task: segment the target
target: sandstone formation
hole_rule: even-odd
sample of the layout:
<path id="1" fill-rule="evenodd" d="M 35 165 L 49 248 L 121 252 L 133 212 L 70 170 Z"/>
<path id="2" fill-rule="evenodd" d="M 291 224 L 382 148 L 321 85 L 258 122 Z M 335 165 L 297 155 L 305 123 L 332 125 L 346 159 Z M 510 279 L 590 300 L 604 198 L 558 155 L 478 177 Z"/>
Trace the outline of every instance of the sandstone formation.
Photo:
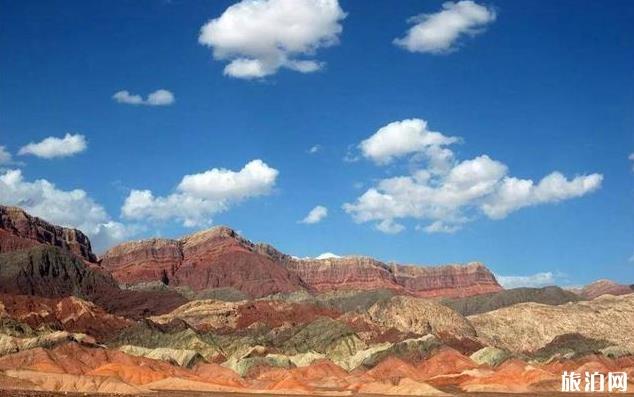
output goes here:
<path id="1" fill-rule="evenodd" d="M 284 254 L 269 245 L 252 243 L 226 227 L 218 227 L 197 233 L 178 240 L 156 239 L 126 243 L 115 247 L 105 253 L 101 263 L 120 283 L 133 284 L 159 281 L 170 286 L 180 288 L 189 288 L 201 296 L 215 290 L 231 288 L 252 297 L 262 297 L 272 294 L 306 290 L 315 293 L 337 290 L 361 290 L 380 289 L 393 291 L 397 293 L 426 297 L 442 296 L 459 297 L 499 291 L 501 288 L 490 271 L 481 263 L 427 267 L 387 264 L 368 257 L 355 257 L 312 259 L 297 259 Z"/>
<path id="2" fill-rule="evenodd" d="M 581 288 L 577 288 L 571 289 L 571 291 L 586 299 L 593 299 L 605 294 L 614 295 L 622 295 L 634 293 L 634 285 L 627 285 L 619 284 L 613 281 L 605 279 L 601 279 L 589 284 Z"/>
<path id="3" fill-rule="evenodd" d="M 279 292 L 289 292 L 302 288 L 301 280 L 272 258 L 257 252 L 255 245 L 239 236 L 231 229 L 224 227 L 219 227 L 175 240 L 156 239 L 122 244 L 106 252 L 102 259 L 102 266 L 113 274 L 116 279 L 123 283 L 133 283 L 155 281 L 161 281 L 172 286 L 186 286 L 196 291 L 219 288 L 231 287 L 243 292 L 252 297 L 259 297 Z"/>
<path id="4" fill-rule="evenodd" d="M 91 244 L 87 236 L 77 229 L 67 228 L 53 225 L 39 218 L 31 216 L 21 209 L 17 207 L 9 207 L 0 205 L 0 253 L 18 250 L 35 246 L 41 244 L 46 244 L 65 249 L 90 262 L 96 262 L 96 256 L 92 251 Z"/>
<path id="5" fill-rule="evenodd" d="M 524 303 L 493 311 L 468 317 L 480 337 L 485 339 L 488 344 L 517 352 L 533 352 L 545 346 L 559 335 L 574 333 L 590 338 L 602 340 L 627 348 L 630 352 L 634 352 L 634 315 L 634 294 L 618 296 L 605 295 L 590 301 L 583 301 L 554 306 L 532 303 Z"/>
<path id="6" fill-rule="evenodd" d="M 110 314 L 101 308 L 92 303 L 73 296 L 55 299 L 50 299 L 28 295 L 16 295 L 0 294 L 0 319 L 7 318 L 27 325 L 34 329 L 45 327 L 57 330 L 62 330 L 74 333 L 81 333 L 88 334 L 100 340 L 107 339 L 117 334 L 122 330 L 133 323 L 128 319 Z"/>

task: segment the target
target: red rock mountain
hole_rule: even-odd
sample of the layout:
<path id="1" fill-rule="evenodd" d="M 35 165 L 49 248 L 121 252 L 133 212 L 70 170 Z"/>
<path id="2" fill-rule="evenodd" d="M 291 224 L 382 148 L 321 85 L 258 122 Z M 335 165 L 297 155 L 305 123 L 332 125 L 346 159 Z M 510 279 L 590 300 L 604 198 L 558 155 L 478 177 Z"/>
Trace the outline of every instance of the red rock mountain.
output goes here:
<path id="1" fill-rule="evenodd" d="M 178 240 L 156 239 L 125 243 L 115 247 L 105 253 L 100 264 L 119 281 L 125 283 L 134 283 L 156 281 L 163 281 L 172 286 L 188 286 L 197 291 L 214 288 L 232 287 L 254 297 L 259 297 L 281 292 L 290 292 L 303 288 L 302 281 L 272 257 L 260 253 L 252 243 L 240 237 L 231 229 L 224 227 L 218 227 L 191 235 Z"/>
<path id="2" fill-rule="evenodd" d="M 77 229 L 67 228 L 53 225 L 39 218 L 31 216 L 21 209 L 17 207 L 0 206 L 0 253 L 5 252 L 32 247 L 41 244 L 47 244 L 62 248 L 73 253 L 90 262 L 96 262 L 97 258 L 92 251 L 90 242 L 87 236 Z"/>
<path id="3" fill-rule="evenodd" d="M 343 284 L 350 289 L 389 289 L 417 296 L 426 297 L 441 296 L 450 297 L 467 296 L 498 291 L 502 289 L 491 272 L 483 264 L 475 262 L 464 265 L 451 265 L 426 267 L 411 265 L 387 264 L 368 257 L 344 257 L 336 258 L 301 260 L 293 259 L 287 261 L 286 265 L 293 272 L 299 275 L 306 285 L 317 291 L 326 291 L 340 289 Z"/>
<path id="4" fill-rule="evenodd" d="M 217 288 L 232 287 L 254 297 L 266 296 L 273 293 L 288 292 L 304 289 L 317 292 L 341 289 L 389 289 L 405 294 L 420 296 L 465 296 L 498 291 L 502 289 L 491 272 L 481 263 L 427 267 L 387 264 L 368 257 L 352 257 L 320 259 L 299 259 L 288 256 L 265 244 L 253 244 L 227 227 L 216 227 L 178 240 L 158 239 L 125 243 L 110 249 L 103 257 L 101 263 L 120 282 L 133 284 L 143 282 L 162 281 L 175 286 L 189 286 L 195 291 Z"/>
<path id="5" fill-rule="evenodd" d="M 608 294 L 613 295 L 622 295 L 629 294 L 634 292 L 634 286 L 619 284 L 613 281 L 605 279 L 601 279 L 591 283 L 581 288 L 575 288 L 570 290 L 586 299 L 593 299 L 602 295 Z"/>
<path id="6" fill-rule="evenodd" d="M 269 245 L 252 243 L 226 227 L 218 227 L 190 235 L 177 240 L 157 239 L 124 243 L 109 250 L 101 259 L 101 266 L 92 250 L 88 237 L 78 230 L 53 225 L 16 207 L 0 206 L 0 254 L 47 244 L 72 253 L 93 268 L 84 270 L 71 266 L 75 273 L 89 271 L 91 278 L 104 271 L 109 272 L 118 282 L 131 284 L 161 281 L 172 286 L 190 287 L 195 292 L 219 288 L 232 288 L 252 297 L 261 297 L 276 293 L 286 293 L 301 290 L 317 292 L 345 289 L 388 289 L 404 294 L 426 297 L 439 296 L 460 297 L 498 291 L 502 289 L 491 272 L 481 263 L 428 267 L 387 264 L 368 257 L 353 257 L 318 259 L 298 259 L 284 254 Z M 42 281 L 33 268 L 27 272 L 15 273 L 21 283 L 19 290 L 35 292 L 34 288 L 48 288 L 49 282 L 55 282 L 55 289 L 70 287 L 74 290 L 52 294 L 43 290 L 37 294 L 44 296 L 64 296 L 75 293 L 78 287 L 47 276 Z M 80 277 L 76 281 L 86 284 L 86 278 Z M 46 265 L 44 270 L 54 271 L 53 267 Z M 111 283 L 105 279 L 97 285 Z M 45 252 L 44 259 L 48 258 L 50 252 Z"/>

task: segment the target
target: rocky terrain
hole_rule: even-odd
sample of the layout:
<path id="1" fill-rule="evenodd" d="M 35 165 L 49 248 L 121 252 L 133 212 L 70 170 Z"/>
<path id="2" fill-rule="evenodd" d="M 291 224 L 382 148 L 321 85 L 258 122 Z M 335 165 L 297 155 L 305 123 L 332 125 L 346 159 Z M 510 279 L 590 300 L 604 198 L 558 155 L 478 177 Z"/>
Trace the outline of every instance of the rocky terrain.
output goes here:
<path id="1" fill-rule="evenodd" d="M 255 244 L 243 238 L 227 227 L 218 227 L 175 240 L 155 239 L 125 243 L 115 247 L 106 252 L 101 260 L 101 266 L 108 271 L 121 283 L 130 284 L 161 282 L 166 285 L 191 289 L 199 297 L 214 290 L 230 288 L 241 293 L 243 297 L 256 298 L 278 293 L 286 293 L 296 291 L 322 292 L 345 289 L 360 289 L 364 290 L 385 289 L 416 296 L 467 296 L 500 291 L 500 286 L 491 272 L 481 263 L 427 267 L 387 264 L 368 257 L 351 257 L 316 259 L 301 259 L 288 256 L 265 244 Z"/>
<path id="2" fill-rule="evenodd" d="M 159 239 L 121 244 L 97 259 L 90 249 L 90 242 L 79 232 L 52 226 L 15 208 L 1 208 L 0 246 L 0 395 L 50 395 L 41 393 L 71 393 L 187 396 L 202 392 L 277 395 L 408 395 L 443 396 L 476 393 L 515 393 L 551 395 L 559 391 L 562 371 L 625 371 L 634 380 L 634 294 L 604 281 L 573 293 L 557 287 L 503 290 L 486 267 L 479 263 L 431 267 L 391 264 L 364 257 L 296 259 L 264 244 L 253 244 L 225 226 L 175 240 Z"/>

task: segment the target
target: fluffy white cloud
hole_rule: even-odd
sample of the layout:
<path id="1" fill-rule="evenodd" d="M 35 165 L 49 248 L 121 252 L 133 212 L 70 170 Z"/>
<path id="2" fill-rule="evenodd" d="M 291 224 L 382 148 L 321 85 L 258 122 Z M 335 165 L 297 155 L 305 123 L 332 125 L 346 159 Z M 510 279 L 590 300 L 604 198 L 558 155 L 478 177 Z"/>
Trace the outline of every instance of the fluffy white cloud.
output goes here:
<path id="1" fill-rule="evenodd" d="M 321 149 L 321 145 L 315 145 L 310 148 L 309 147 L 308 153 L 310 154 L 314 154 L 318 153 Z"/>
<path id="2" fill-rule="evenodd" d="M 147 99 L 143 99 L 142 95 L 132 94 L 126 90 L 119 91 L 114 94 L 112 98 L 119 103 L 134 105 L 161 106 L 167 106 L 172 104 L 176 101 L 173 93 L 164 89 L 159 89 L 147 95 Z"/>
<path id="3" fill-rule="evenodd" d="M 432 53 L 445 53 L 452 50 L 457 40 L 463 35 L 475 35 L 483 30 L 486 25 L 491 23 L 497 18 L 494 9 L 480 5 L 470 0 L 463 0 L 456 2 L 445 2 L 441 11 L 431 14 L 422 14 L 410 19 L 414 25 L 407 32 L 405 36 L 394 40 L 395 44 L 411 52 Z"/>
<path id="4" fill-rule="evenodd" d="M 309 224 L 315 224 L 320 222 L 327 217 L 328 213 L 328 209 L 321 205 L 316 205 L 306 216 L 306 217 L 301 220 L 300 223 Z"/>
<path id="5" fill-rule="evenodd" d="M 38 157 L 48 159 L 60 157 L 68 157 L 85 151 L 87 147 L 87 142 L 84 135 L 78 134 L 71 134 L 67 133 L 63 138 L 49 137 L 37 143 L 32 142 L 22 147 L 17 154 L 22 155 L 34 155 Z"/>
<path id="6" fill-rule="evenodd" d="M 491 219 L 498 219 L 506 217 L 509 213 L 521 208 L 545 203 L 556 202 L 584 195 L 597 189 L 601 186 L 603 175 L 597 174 L 579 176 L 569 180 L 559 172 L 554 172 L 542 178 L 537 185 L 531 180 L 506 177 L 502 180 L 495 193 L 488 198 L 482 205 L 482 209 Z"/>
<path id="7" fill-rule="evenodd" d="M 633 162 L 632 167 L 633 172 L 634 170 L 634 153 L 631 153 L 628 157 L 629 160 Z"/>
<path id="8" fill-rule="evenodd" d="M 176 219 L 189 227 L 211 225 L 213 215 L 226 210 L 235 203 L 250 198 L 268 194 L 273 190 L 279 171 L 270 167 L 261 160 L 257 159 L 248 163 L 239 171 L 215 168 L 198 174 L 187 175 L 183 177 L 175 192 L 167 196 L 156 196 L 149 190 L 132 190 L 122 206 L 122 216 L 128 219 L 162 221 Z"/>
<path id="9" fill-rule="evenodd" d="M 84 190 L 76 189 L 67 191 L 59 189 L 52 183 L 44 179 L 39 179 L 32 182 L 24 180 L 21 170 L 8 170 L 0 175 L 0 204 L 19 206 L 31 214 L 42 218 L 54 224 L 80 229 L 90 237 L 95 249 L 98 251 L 105 248 L 130 236 L 134 232 L 133 228 L 114 221 L 109 217 L 105 209 L 91 198 Z"/>
<path id="10" fill-rule="evenodd" d="M 320 62 L 310 59 L 297 59 L 314 55 L 318 48 L 331 46 L 338 42 L 338 36 L 342 30 L 340 22 L 346 16 L 336 0 L 243 0 L 226 9 L 220 17 L 211 20 L 202 27 L 199 36 L 199 43 L 212 48 L 214 59 L 230 61 L 224 70 L 224 74 L 232 77 L 246 79 L 261 78 L 276 73 L 281 67 L 304 73 L 318 71 L 323 66 Z"/>
<path id="11" fill-rule="evenodd" d="M 422 152 L 427 149 L 434 150 L 440 150 L 441 146 L 448 145 L 456 142 L 458 138 L 452 137 L 448 137 L 440 133 L 428 130 L 426 121 L 421 119 L 408 119 L 393 122 L 381 128 L 374 134 L 366 140 L 362 141 L 359 147 L 364 157 L 368 158 L 379 164 L 387 164 L 399 157 L 418 152 Z"/>
<path id="12" fill-rule="evenodd" d="M 11 153 L 7 150 L 5 146 L 0 145 L 0 165 L 12 164 L 13 160 Z"/>
<path id="13" fill-rule="evenodd" d="M 524 287 L 542 287 L 556 284 L 556 276 L 551 272 L 542 272 L 526 276 L 504 276 L 496 275 L 497 280 L 505 289 Z"/>
<path id="14" fill-rule="evenodd" d="M 389 124 L 360 144 L 364 156 L 382 165 L 407 154 L 421 162 L 409 175 L 392 177 L 380 180 L 352 203 L 343 204 L 343 208 L 357 223 L 374 222 L 377 229 L 386 233 L 398 233 L 406 228 L 397 220 L 410 218 L 429 221 L 429 225 L 416 227 L 430 233 L 453 233 L 481 213 L 495 220 L 503 218 L 510 213 L 524 207 L 557 202 L 585 195 L 600 188 L 603 176 L 599 174 L 584 175 L 569 179 L 558 172 L 551 173 L 536 183 L 528 179 L 519 179 L 508 175 L 508 166 L 484 154 L 469 160 L 458 161 L 448 146 L 460 140 L 437 132 L 429 133 L 423 120 L 408 120 Z"/>

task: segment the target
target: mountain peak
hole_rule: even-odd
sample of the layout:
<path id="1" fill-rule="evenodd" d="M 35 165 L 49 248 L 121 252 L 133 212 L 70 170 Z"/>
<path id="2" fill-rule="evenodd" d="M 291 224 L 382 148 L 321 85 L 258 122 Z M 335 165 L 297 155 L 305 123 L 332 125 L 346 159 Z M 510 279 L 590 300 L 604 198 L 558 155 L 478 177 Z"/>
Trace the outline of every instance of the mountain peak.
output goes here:
<path id="1" fill-rule="evenodd" d="M 58 226 L 52 224 L 38 217 L 30 215 L 24 210 L 18 207 L 0 205 L 0 252 L 10 251 L 27 248 L 41 244 L 47 244 L 59 247 L 71 252 L 90 262 L 96 262 L 98 257 L 93 253 L 89 238 L 82 232 L 77 229 Z"/>

